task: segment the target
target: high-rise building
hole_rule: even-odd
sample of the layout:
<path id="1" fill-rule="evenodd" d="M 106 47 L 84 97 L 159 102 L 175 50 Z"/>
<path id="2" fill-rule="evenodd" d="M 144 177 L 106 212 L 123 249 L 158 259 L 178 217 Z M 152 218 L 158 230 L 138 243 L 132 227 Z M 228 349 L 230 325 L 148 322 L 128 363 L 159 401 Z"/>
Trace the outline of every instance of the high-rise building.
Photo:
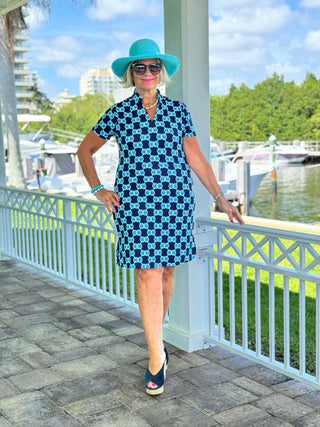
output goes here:
<path id="1" fill-rule="evenodd" d="M 81 76 L 80 83 L 80 95 L 91 94 L 93 95 L 99 93 L 112 94 L 114 90 L 118 89 L 122 86 L 119 83 L 118 79 L 112 72 L 111 68 L 93 68 Z"/>
<path id="2" fill-rule="evenodd" d="M 24 56 L 26 52 L 30 51 L 30 48 L 23 46 L 23 42 L 29 40 L 28 36 L 20 31 L 15 37 L 14 52 L 14 73 L 16 90 L 17 110 L 18 114 L 24 114 L 32 112 L 34 110 L 34 106 L 32 104 L 31 99 L 33 95 L 31 88 L 35 86 L 38 87 L 39 85 L 39 81 L 37 73 L 25 67 L 25 65 L 31 62 L 31 59 Z"/>

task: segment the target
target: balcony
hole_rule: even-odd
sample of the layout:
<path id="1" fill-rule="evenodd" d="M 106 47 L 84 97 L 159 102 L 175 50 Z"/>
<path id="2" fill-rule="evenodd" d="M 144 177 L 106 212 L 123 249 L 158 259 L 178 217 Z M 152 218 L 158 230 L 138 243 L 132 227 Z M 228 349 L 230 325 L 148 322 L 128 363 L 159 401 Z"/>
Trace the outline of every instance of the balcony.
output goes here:
<path id="1" fill-rule="evenodd" d="M 34 82 L 30 81 L 20 80 L 15 80 L 15 86 L 22 87 L 30 87 L 34 86 Z"/>
<path id="2" fill-rule="evenodd" d="M 31 59 L 30 58 L 20 57 L 15 57 L 14 60 L 15 63 L 19 64 L 23 64 L 30 63 L 31 61 Z"/>
<path id="3" fill-rule="evenodd" d="M 301 379 L 291 379 L 289 358 L 282 367 L 272 365 L 278 357 L 271 349 L 284 338 L 271 333 L 275 323 L 273 294 L 276 275 L 283 275 L 285 284 L 293 273 L 288 266 L 276 266 L 276 246 L 282 251 L 281 262 L 287 259 L 297 272 L 300 283 L 300 356 L 304 355 L 304 322 L 307 318 L 304 309 L 304 282 L 309 281 L 319 284 L 319 274 L 313 270 L 319 263 L 319 255 L 314 249 L 319 242 L 314 236 L 295 233 L 283 235 L 283 231 L 253 226 L 241 227 L 218 220 L 199 219 L 197 226 L 199 253 L 197 263 L 207 263 L 209 275 L 208 287 L 211 328 L 205 340 L 208 348 L 189 353 L 182 351 L 173 344 L 167 344 L 170 360 L 164 395 L 155 400 L 144 393 L 143 379 L 148 356 L 142 327 L 137 307 L 133 272 L 117 268 L 114 259 L 116 236 L 111 215 L 96 201 L 0 187 L 0 246 L 3 259 L 0 263 L 1 297 L 0 323 L 4 325 L 0 345 L 3 363 L 10 366 L 0 400 L 0 411 L 5 420 L 13 424 L 59 424 L 78 423 L 82 425 L 103 424 L 106 420 L 120 423 L 124 416 L 127 424 L 146 425 L 156 417 L 164 425 L 176 425 L 178 419 L 188 425 L 223 425 L 227 426 L 270 425 L 318 425 L 320 417 L 318 401 L 319 397 L 317 373 L 312 377 L 300 368 Z M 258 332 L 261 327 L 258 311 L 254 319 L 258 327 L 255 335 L 259 344 L 254 354 L 248 355 L 251 345 L 251 321 L 248 317 L 249 268 L 255 269 L 256 307 L 261 308 L 259 296 L 264 294 L 262 287 L 263 269 L 270 269 L 269 311 L 270 339 L 269 367 L 264 366 Z M 290 308 L 291 290 L 284 286 L 285 307 Z M 285 343 L 290 347 L 287 325 L 288 309 L 284 314 Z M 294 248 L 298 249 L 304 265 L 298 268 Z M 223 283 L 226 273 L 222 263 L 228 263 L 228 289 Z M 306 252 L 310 253 L 315 260 L 308 265 Z M 295 239 L 293 244 L 284 243 L 284 239 Z M 197 309 L 199 317 L 208 310 Z M 226 308 L 230 316 L 230 323 L 226 322 Z M 267 255 L 263 245 L 269 240 Z M 238 290 L 237 279 L 243 284 Z M 259 253 L 260 260 L 252 258 Z M 17 405 L 20 411 L 12 410 Z"/>
<path id="4" fill-rule="evenodd" d="M 15 40 L 19 40 L 24 41 L 30 40 L 30 36 L 25 34 L 23 34 L 19 33 L 21 34 L 16 34 L 15 36 Z"/>
<path id="5" fill-rule="evenodd" d="M 17 75 L 32 75 L 33 71 L 29 69 L 14 69 L 14 74 Z"/>
<path id="6" fill-rule="evenodd" d="M 31 109 L 32 105 L 32 103 L 31 102 L 27 103 L 29 102 L 19 102 L 19 100 L 17 100 L 17 110 L 25 110 L 29 111 Z M 19 112 L 20 114 L 20 111 Z"/>
<path id="7" fill-rule="evenodd" d="M 19 102 L 19 99 L 30 98 L 32 98 L 34 94 L 33 92 L 29 91 L 16 91 L 17 102 Z"/>
<path id="8" fill-rule="evenodd" d="M 15 45 L 14 48 L 14 52 L 27 52 L 31 51 L 31 48 L 20 45 Z"/>

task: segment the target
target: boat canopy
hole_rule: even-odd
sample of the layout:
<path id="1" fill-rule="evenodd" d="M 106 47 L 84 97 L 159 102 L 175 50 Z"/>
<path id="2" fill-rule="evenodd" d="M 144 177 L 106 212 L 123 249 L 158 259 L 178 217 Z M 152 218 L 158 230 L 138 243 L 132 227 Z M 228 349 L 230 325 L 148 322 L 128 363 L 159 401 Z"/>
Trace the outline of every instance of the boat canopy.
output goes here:
<path id="1" fill-rule="evenodd" d="M 51 117 L 47 115 L 43 115 L 25 114 L 18 114 L 17 116 L 19 124 L 20 123 L 40 122 L 48 123 L 51 119 Z M 5 116 L 6 115 L 2 114 L 2 121 L 5 122 Z"/>
<path id="2" fill-rule="evenodd" d="M 18 119 L 18 122 L 21 123 L 39 122 L 43 122 L 48 123 L 51 119 L 51 117 L 47 115 L 42 115 L 24 114 L 19 114 L 17 115 Z"/>

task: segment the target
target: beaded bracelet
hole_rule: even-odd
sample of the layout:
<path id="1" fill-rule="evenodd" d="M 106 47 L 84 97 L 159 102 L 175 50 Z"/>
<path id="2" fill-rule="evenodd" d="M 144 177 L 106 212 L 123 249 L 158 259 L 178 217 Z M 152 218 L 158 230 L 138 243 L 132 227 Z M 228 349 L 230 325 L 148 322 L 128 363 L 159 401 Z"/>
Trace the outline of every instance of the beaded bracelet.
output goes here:
<path id="1" fill-rule="evenodd" d="M 220 197 L 224 195 L 224 192 L 222 191 L 216 196 L 214 196 L 215 201 Z"/>
<path id="2" fill-rule="evenodd" d="M 100 185 L 96 187 L 91 190 L 91 193 L 95 195 L 97 192 L 103 188 L 105 187 L 103 186 L 105 185 L 101 184 Z"/>

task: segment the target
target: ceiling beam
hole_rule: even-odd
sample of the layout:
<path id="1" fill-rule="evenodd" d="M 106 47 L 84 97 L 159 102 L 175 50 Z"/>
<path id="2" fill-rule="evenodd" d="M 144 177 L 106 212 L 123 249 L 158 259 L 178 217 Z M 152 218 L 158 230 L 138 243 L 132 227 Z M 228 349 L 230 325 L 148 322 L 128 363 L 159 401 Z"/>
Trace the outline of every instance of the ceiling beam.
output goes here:
<path id="1" fill-rule="evenodd" d="M 3 15 L 10 11 L 15 9 L 27 3 L 28 3 L 29 0 L 0 0 L 0 15 Z"/>

